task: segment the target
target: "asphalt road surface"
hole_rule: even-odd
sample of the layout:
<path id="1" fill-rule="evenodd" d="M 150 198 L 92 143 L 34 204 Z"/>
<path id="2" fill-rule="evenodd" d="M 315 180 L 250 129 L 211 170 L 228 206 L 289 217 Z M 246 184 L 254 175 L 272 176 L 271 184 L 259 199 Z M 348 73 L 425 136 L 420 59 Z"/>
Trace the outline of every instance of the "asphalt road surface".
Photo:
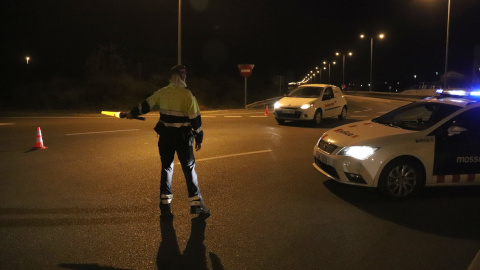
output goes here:
<path id="1" fill-rule="evenodd" d="M 185 183 L 180 165 L 176 164 L 174 179 L 173 219 L 160 218 L 158 209 L 160 162 L 157 150 L 157 137 L 153 129 L 159 115 L 149 115 L 146 121 L 128 120 L 99 115 L 74 115 L 38 117 L 0 117 L 0 269 L 450 269 L 468 269 L 480 249 L 480 188 L 426 188 L 419 196 L 405 201 L 388 201 L 372 189 L 342 185 L 326 178 L 312 167 L 313 146 L 324 131 L 342 124 L 369 119 L 401 105 L 406 102 L 349 96 L 348 100 L 350 108 L 348 120 L 326 119 L 321 127 L 299 124 L 277 125 L 271 111 L 266 116 L 264 110 L 203 111 L 205 139 L 202 149 L 196 155 L 200 187 L 212 215 L 207 219 L 190 215 Z M 37 126 L 41 128 L 43 143 L 49 149 L 33 151 Z"/>

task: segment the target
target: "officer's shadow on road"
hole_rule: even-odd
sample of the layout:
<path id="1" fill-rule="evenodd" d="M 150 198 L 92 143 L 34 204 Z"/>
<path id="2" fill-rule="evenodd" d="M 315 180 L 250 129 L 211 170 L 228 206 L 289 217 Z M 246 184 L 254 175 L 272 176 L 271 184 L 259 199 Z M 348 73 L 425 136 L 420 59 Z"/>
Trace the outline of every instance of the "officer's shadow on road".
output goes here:
<path id="1" fill-rule="evenodd" d="M 156 262 L 158 270 L 169 269 L 209 269 L 206 254 L 206 248 L 204 242 L 205 236 L 206 220 L 209 216 L 200 215 L 192 219 L 190 238 L 187 243 L 185 251 L 181 254 L 177 239 L 176 232 L 173 224 L 174 216 L 162 215 L 160 218 L 160 222 L 161 242 L 159 247 Z M 223 266 L 219 258 L 213 253 L 209 253 L 212 269 L 217 270 L 224 270 Z"/>
<path id="2" fill-rule="evenodd" d="M 379 194 L 377 190 L 370 188 L 347 185 L 335 182 L 334 180 L 328 180 L 323 183 L 334 194 L 365 212 L 377 217 L 417 230 L 448 237 L 452 237 L 473 240 L 480 240 L 480 234 L 478 228 L 480 228 L 480 186 L 452 187 L 432 187 L 422 189 L 416 196 L 402 200 L 395 200 L 389 199 Z"/>

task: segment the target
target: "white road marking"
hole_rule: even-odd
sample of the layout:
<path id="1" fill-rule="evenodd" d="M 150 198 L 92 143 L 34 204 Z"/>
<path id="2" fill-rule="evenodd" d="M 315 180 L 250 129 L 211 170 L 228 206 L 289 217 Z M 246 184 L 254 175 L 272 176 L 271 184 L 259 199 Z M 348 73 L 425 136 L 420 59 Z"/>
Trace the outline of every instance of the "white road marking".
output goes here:
<path id="1" fill-rule="evenodd" d="M 140 129 L 128 129 L 126 130 L 118 130 L 106 131 L 92 132 L 78 133 L 64 134 L 67 136 L 84 135 L 97 134 L 108 133 L 125 132 L 132 131 L 136 131 Z"/>
<path id="2" fill-rule="evenodd" d="M 206 161 L 211 160 L 228 158 L 242 156 L 246 155 L 259 154 L 265 153 L 272 152 L 272 150 L 260 150 L 262 151 L 257 151 L 249 152 L 234 154 L 220 156 L 207 158 L 197 159 L 196 158 L 196 162 L 202 161 Z M 180 164 L 180 162 L 175 163 L 178 164 Z"/>
<path id="3" fill-rule="evenodd" d="M 15 125 L 15 123 L 0 123 L 0 126 Z"/>
<path id="4" fill-rule="evenodd" d="M 222 117 L 227 118 L 241 118 L 244 116 L 238 115 L 225 115 Z M 247 117 L 256 118 L 262 118 L 269 117 L 266 115 L 252 115 Z M 218 116 L 214 115 L 202 115 L 202 118 L 215 118 Z"/>
<path id="5" fill-rule="evenodd" d="M 247 112 L 243 113 L 239 112 L 230 112 L 232 113 L 224 112 L 226 113 L 214 114 L 202 114 L 202 117 L 206 115 L 219 116 L 236 115 L 247 115 L 258 114 L 261 112 Z"/>

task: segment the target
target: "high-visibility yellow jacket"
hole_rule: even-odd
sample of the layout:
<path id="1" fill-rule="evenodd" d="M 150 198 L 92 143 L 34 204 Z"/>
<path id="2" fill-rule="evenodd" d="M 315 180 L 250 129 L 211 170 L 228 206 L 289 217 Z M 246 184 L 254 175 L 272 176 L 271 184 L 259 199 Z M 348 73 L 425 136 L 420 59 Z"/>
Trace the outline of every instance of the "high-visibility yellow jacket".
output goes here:
<path id="1" fill-rule="evenodd" d="M 157 126 L 177 128 L 191 127 L 195 136 L 196 143 L 202 143 L 203 139 L 203 134 L 201 116 L 200 110 L 196 99 L 190 91 L 184 87 L 170 83 L 169 85 L 158 90 L 152 95 L 130 111 L 133 117 L 147 113 L 153 110 L 159 110 L 160 114 L 160 118 Z"/>

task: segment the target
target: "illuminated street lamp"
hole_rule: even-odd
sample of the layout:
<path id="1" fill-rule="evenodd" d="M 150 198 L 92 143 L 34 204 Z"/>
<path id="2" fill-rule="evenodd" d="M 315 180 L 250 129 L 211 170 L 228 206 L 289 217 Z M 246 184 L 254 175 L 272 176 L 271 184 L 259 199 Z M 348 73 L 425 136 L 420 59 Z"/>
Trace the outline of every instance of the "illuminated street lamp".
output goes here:
<path id="1" fill-rule="evenodd" d="M 322 69 L 319 69 L 317 66 L 316 68 L 316 73 L 319 74 L 319 83 L 322 83 Z"/>
<path id="2" fill-rule="evenodd" d="M 373 57 L 373 41 L 374 37 L 372 35 L 371 40 L 371 47 L 370 64 L 370 81 L 369 88 L 370 86 L 370 91 L 372 91 L 372 75 Z M 386 36 L 383 34 L 379 34 L 377 37 L 377 38 L 382 39 Z M 362 38 L 362 39 L 366 37 L 363 33 L 362 35 L 361 33 L 360 38 Z"/>
<path id="3" fill-rule="evenodd" d="M 330 85 L 330 76 L 331 78 L 330 74 L 331 75 L 330 69 L 331 71 L 331 64 L 335 65 L 337 63 L 334 61 L 331 62 L 323 61 L 323 64 L 326 65 L 328 64 L 328 75 L 329 79 L 328 82 Z M 326 69 L 326 67 L 323 68 Z"/>
<path id="4" fill-rule="evenodd" d="M 342 74 L 342 87 L 343 87 L 345 79 L 345 58 L 346 54 L 341 54 L 340 52 L 336 52 L 336 56 L 338 56 L 342 55 L 343 57 Z M 352 52 L 348 52 L 347 54 L 348 56 L 352 56 L 353 54 Z"/>
<path id="5" fill-rule="evenodd" d="M 26 59 L 26 63 L 28 64 L 29 63 L 30 57 L 27 56 Z"/>

